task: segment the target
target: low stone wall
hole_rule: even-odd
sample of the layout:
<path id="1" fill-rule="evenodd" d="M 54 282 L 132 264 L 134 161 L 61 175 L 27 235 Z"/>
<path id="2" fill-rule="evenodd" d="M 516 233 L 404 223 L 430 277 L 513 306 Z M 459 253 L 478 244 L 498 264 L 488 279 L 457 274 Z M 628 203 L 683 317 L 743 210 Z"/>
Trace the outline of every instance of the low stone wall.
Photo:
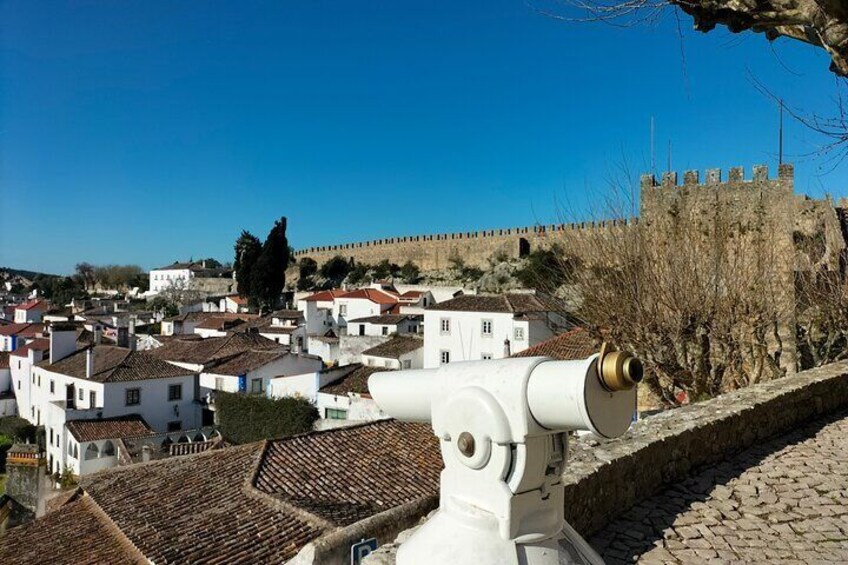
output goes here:
<path id="1" fill-rule="evenodd" d="M 565 519 L 586 538 L 604 527 L 609 521 L 634 504 L 654 494 L 665 485 L 682 480 L 698 469 L 713 465 L 765 439 L 786 433 L 806 421 L 848 406 L 848 362 L 840 362 L 723 395 L 717 398 L 655 415 L 638 422 L 621 438 L 604 443 L 586 436 L 570 443 L 569 461 L 563 476 L 565 487 Z M 364 560 L 366 564 L 392 563 L 393 545 Z"/>

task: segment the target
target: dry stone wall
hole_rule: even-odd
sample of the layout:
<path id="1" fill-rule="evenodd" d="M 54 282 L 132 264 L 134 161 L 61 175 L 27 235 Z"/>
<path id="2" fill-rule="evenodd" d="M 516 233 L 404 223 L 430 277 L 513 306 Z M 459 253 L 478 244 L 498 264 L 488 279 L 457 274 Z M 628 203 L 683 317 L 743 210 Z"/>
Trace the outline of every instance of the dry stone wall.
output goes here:
<path id="1" fill-rule="evenodd" d="M 621 438 L 603 442 L 588 438 L 571 441 L 569 448 L 569 461 L 562 478 L 565 486 L 565 518 L 582 536 L 589 537 L 632 506 L 659 491 L 663 486 L 685 480 L 697 471 L 717 464 L 754 445 L 796 429 L 804 423 L 848 408 L 848 362 L 840 362 L 726 394 L 711 400 L 686 406 L 649 417 L 637 423 Z M 393 565 L 397 544 L 388 544 L 364 560 L 364 565 Z"/>

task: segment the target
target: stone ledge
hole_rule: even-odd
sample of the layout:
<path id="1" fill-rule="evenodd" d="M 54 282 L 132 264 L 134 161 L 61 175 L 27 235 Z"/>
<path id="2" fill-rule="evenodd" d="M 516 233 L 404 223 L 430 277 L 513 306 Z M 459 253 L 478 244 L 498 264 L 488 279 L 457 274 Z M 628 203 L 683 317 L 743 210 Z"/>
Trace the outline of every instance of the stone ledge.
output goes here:
<path id="1" fill-rule="evenodd" d="M 565 487 L 565 519 L 587 538 L 602 528 L 614 517 L 640 501 L 658 492 L 663 486 L 683 479 L 696 470 L 722 461 L 762 440 L 785 433 L 803 422 L 848 406 L 848 360 L 729 393 L 716 398 L 655 415 L 638 422 L 621 438 L 604 442 L 588 437 L 571 441 L 568 466 L 563 476 Z M 394 563 L 395 545 L 389 545 L 364 560 L 365 565 Z"/>

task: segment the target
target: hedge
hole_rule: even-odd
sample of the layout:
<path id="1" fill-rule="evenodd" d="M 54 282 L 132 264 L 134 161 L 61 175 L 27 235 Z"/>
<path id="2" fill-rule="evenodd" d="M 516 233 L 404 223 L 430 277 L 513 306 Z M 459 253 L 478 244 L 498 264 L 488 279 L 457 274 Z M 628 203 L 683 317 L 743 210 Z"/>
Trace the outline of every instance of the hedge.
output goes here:
<path id="1" fill-rule="evenodd" d="M 287 397 L 280 399 L 271 399 L 263 396 L 240 393 L 227 393 L 218 391 L 216 395 L 215 405 L 220 432 L 227 441 L 238 444 L 268 439 L 279 438 L 306 432 L 312 430 L 313 424 L 318 418 L 318 411 L 309 401 L 299 398 Z"/>

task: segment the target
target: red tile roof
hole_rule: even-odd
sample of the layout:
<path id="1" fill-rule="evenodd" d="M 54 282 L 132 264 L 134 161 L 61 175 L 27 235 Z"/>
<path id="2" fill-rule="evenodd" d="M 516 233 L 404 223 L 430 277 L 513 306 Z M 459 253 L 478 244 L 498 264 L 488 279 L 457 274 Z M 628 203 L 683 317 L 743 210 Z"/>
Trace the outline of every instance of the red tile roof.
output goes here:
<path id="1" fill-rule="evenodd" d="M 71 434 L 80 442 L 85 442 L 109 439 L 115 439 L 127 437 L 137 437 L 155 433 L 141 416 L 133 414 L 124 416 L 100 419 L 77 420 L 67 421 L 66 426 Z"/>
<path id="2" fill-rule="evenodd" d="M 28 357 L 29 350 L 48 352 L 50 343 L 49 338 L 37 338 L 25 345 L 16 349 L 12 354 L 19 357 Z"/>
<path id="3" fill-rule="evenodd" d="M 543 356 L 558 360 L 574 360 L 587 358 L 600 350 L 600 345 L 582 328 L 576 328 L 570 331 L 554 337 L 513 355 L 511 357 L 528 357 Z"/>
<path id="4" fill-rule="evenodd" d="M 152 563 L 282 563 L 292 559 L 308 542 L 350 524 L 403 504 L 436 498 L 442 464 L 438 441 L 428 425 L 385 420 L 352 427 L 305 434 L 289 438 L 221 449 L 133 466 L 109 469 L 82 480 L 82 487 L 118 530 Z M 40 528 L 26 540 L 39 548 L 42 557 L 62 556 L 63 545 L 77 542 L 63 539 L 68 527 L 76 526 L 71 503 L 57 511 L 50 527 Z M 14 540 L 20 529 L 10 529 L 0 541 Z M 103 563 L 116 563 L 121 559 L 100 557 Z M 68 554 L 76 560 L 85 551 Z"/>
<path id="5" fill-rule="evenodd" d="M 38 299 L 34 299 L 24 303 L 16 306 L 16 309 L 28 311 L 29 310 L 45 310 L 49 307 L 45 300 Z"/>
<path id="6" fill-rule="evenodd" d="M 0 369 L 7 369 L 10 367 L 9 363 L 9 359 L 10 353 L 8 352 L 0 352 Z"/>
<path id="7" fill-rule="evenodd" d="M 244 297 L 240 296 L 227 296 L 229 297 L 225 297 L 238 305 L 247 305 L 248 303 L 248 299 Z"/>
<path id="8" fill-rule="evenodd" d="M 89 496 L 77 495 L 58 510 L 27 524 L 7 530 L 0 538 L 0 563 L 11 564 L 32 564 L 49 563 L 56 565 L 142 564 L 148 562 Z"/>
<path id="9" fill-rule="evenodd" d="M 26 330 L 31 326 L 38 325 L 41 324 L 19 323 L 13 323 L 6 325 L 0 326 L 0 335 L 6 336 L 10 336 L 17 335 Z"/>
<path id="10" fill-rule="evenodd" d="M 47 359 L 36 365 L 48 371 L 98 382 L 126 382 L 193 375 L 192 371 L 177 366 L 160 359 L 145 351 L 132 351 L 125 348 L 103 345 L 96 345 L 76 352 L 52 364 Z M 93 373 L 89 378 L 86 373 L 87 355 L 89 349 L 93 350 Z"/>
<path id="11" fill-rule="evenodd" d="M 358 289 L 344 294 L 337 298 L 352 299 L 366 299 L 378 304 L 396 304 L 398 301 L 396 297 L 391 295 L 386 292 L 380 290 L 367 288 L 369 289 Z"/>
<path id="12" fill-rule="evenodd" d="M 345 294 L 345 291 L 334 289 L 332 290 L 327 290 L 315 293 L 303 299 L 310 302 L 315 301 L 333 301 L 337 297 Z"/>

